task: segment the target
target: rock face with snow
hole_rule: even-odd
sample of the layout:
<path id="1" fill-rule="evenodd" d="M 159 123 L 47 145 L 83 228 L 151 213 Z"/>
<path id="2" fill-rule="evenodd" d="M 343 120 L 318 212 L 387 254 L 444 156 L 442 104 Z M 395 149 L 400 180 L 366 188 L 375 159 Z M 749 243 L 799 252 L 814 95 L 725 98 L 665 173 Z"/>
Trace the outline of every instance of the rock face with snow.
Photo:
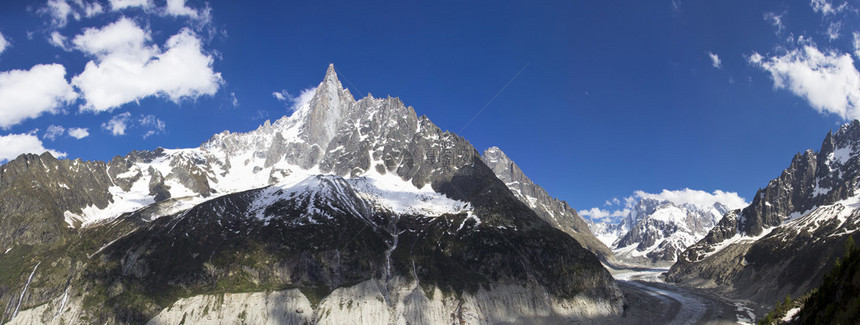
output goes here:
<path id="1" fill-rule="evenodd" d="M 665 200 L 650 198 L 640 198 L 632 207 L 627 215 L 618 224 L 594 223 L 590 225 L 598 238 L 611 247 L 619 260 L 625 262 L 633 264 L 655 266 L 668 266 L 674 263 L 686 247 L 695 243 L 706 235 L 728 209 L 725 204 L 718 202 L 708 205 L 685 203 L 675 203 Z"/>
<path id="2" fill-rule="evenodd" d="M 503 181 L 519 200 L 526 204 L 532 209 L 544 220 L 556 228 L 565 232 L 574 238 L 585 247 L 605 260 L 614 260 L 614 256 L 607 246 L 596 238 L 592 233 L 584 219 L 572 208 L 565 202 L 551 196 L 540 186 L 532 182 L 508 156 L 497 147 L 491 147 L 484 152 L 482 158 L 485 164 L 490 167 L 498 178 Z"/>
<path id="3" fill-rule="evenodd" d="M 824 274 L 841 254 L 843 242 L 855 233 L 860 222 L 860 193 L 856 190 L 860 179 L 860 122 L 853 121 L 828 134 L 818 152 L 808 151 L 795 155 L 790 164 L 777 179 L 771 180 L 765 188 L 759 190 L 749 206 L 729 213 L 700 241 L 686 250 L 668 274 L 668 280 L 690 284 L 715 286 L 739 296 L 769 303 L 788 294 L 797 297 L 818 285 Z"/>
<path id="4" fill-rule="evenodd" d="M 332 65 L 312 98 L 293 114 L 246 133 L 221 132 L 197 148 L 133 152 L 105 163 L 57 160 L 49 155 L 24 155 L 0 168 L 0 246 L 6 253 L 0 256 L 0 302 L 4 307 L 2 321 L 51 323 L 232 322 L 297 322 L 340 323 L 355 314 L 385 323 L 427 319 L 442 322 L 528 321 L 547 318 L 568 321 L 619 313 L 623 300 L 613 280 L 596 257 L 566 233 L 555 228 L 513 194 L 465 139 L 440 129 L 395 98 L 356 100 L 339 82 Z M 272 307 L 266 314 L 249 315 L 243 301 L 225 297 L 230 292 L 250 293 L 244 298 Z"/>

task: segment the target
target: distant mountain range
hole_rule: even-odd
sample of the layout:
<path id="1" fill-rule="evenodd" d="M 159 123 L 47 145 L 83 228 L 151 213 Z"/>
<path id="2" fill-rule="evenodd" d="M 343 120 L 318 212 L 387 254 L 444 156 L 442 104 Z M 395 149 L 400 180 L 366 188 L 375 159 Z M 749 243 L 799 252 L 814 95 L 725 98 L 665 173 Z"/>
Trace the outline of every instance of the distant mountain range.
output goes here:
<path id="1" fill-rule="evenodd" d="M 618 260 L 628 264 L 650 266 L 671 266 L 686 247 L 695 243 L 706 235 L 729 209 L 726 204 L 737 204 L 728 200 L 722 202 L 705 192 L 686 190 L 692 192 L 699 192 L 713 199 L 708 202 L 674 202 L 664 199 L 648 197 L 637 198 L 627 213 L 618 223 L 602 222 L 591 222 L 589 225 L 595 236 L 611 248 Z"/>

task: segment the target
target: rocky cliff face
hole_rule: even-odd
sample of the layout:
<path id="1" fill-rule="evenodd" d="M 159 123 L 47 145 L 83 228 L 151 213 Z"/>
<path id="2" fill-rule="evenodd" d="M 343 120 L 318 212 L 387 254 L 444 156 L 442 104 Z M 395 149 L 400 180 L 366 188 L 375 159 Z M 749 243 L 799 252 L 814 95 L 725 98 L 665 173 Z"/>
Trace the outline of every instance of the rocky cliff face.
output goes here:
<path id="1" fill-rule="evenodd" d="M 783 173 L 758 192 L 748 207 L 728 213 L 706 237 L 686 250 L 667 275 L 670 281 L 717 286 L 734 294 L 771 303 L 773 299 L 790 294 L 795 297 L 801 295 L 819 283 L 825 271 L 831 268 L 847 235 L 856 232 L 858 225 L 858 180 L 860 169 L 860 122 L 853 121 L 826 136 L 820 150 L 816 153 L 810 150 L 794 156 L 790 165 Z"/>
<path id="2" fill-rule="evenodd" d="M 504 182 L 520 201 L 526 204 L 544 220 L 554 227 L 563 231 L 574 238 L 587 249 L 596 254 L 604 260 L 614 261 L 614 255 L 605 244 L 599 241 L 592 233 L 584 219 L 572 208 L 565 202 L 551 196 L 541 187 L 531 181 L 509 157 L 497 147 L 491 147 L 484 152 L 482 159 L 487 166 L 491 168 L 497 177 Z"/>
<path id="3" fill-rule="evenodd" d="M 572 321 L 585 316 L 577 307 L 603 314 L 620 313 L 622 298 L 613 280 L 595 256 L 567 234 L 553 227 L 514 195 L 486 164 L 467 141 L 438 127 L 395 98 L 355 100 L 339 81 L 331 65 L 312 99 L 291 115 L 247 133 L 220 132 L 198 148 L 134 152 L 106 163 L 56 160 L 48 155 L 20 157 L 0 169 L 0 199 L 1 247 L 7 251 L 0 258 L 0 297 L 4 320 L 49 322 L 130 323 L 173 321 L 179 317 L 173 308 L 190 308 L 195 314 L 181 315 L 186 321 L 217 317 L 240 320 L 220 313 L 241 313 L 242 305 L 222 303 L 216 313 L 210 299 L 233 292 L 270 292 L 248 295 L 274 307 L 264 321 L 309 320 L 322 323 L 353 315 L 346 298 L 358 303 L 354 312 L 391 323 L 428 316 L 408 306 L 425 306 L 457 321 L 477 319 L 506 319 L 522 306 L 553 312 L 544 316 Z M 285 302 L 269 301 L 284 296 Z"/>

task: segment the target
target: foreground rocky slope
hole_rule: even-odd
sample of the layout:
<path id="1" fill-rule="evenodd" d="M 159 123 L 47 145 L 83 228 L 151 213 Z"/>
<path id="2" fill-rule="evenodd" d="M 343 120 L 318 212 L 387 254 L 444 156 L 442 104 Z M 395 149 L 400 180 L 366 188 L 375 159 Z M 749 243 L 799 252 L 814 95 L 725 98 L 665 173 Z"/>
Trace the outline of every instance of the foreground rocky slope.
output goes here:
<path id="1" fill-rule="evenodd" d="M 595 256 L 566 233 L 555 228 L 515 196 L 467 141 L 437 127 L 395 98 L 355 100 L 340 83 L 332 66 L 312 99 L 291 115 L 247 133 L 222 132 L 197 148 L 135 152 L 107 163 L 57 160 L 49 155 L 24 155 L 0 168 L 0 209 L 0 247 L 7 252 L 0 256 L 0 301 L 5 307 L 2 320 L 25 323 L 113 323 L 233 321 L 288 323 L 338 323 L 357 314 L 372 323 L 403 323 L 416 321 L 477 323 L 554 319 L 568 322 L 620 313 L 623 300 L 613 280 Z M 265 313 L 249 309 L 246 300 L 268 306 Z"/>
<path id="2" fill-rule="evenodd" d="M 860 175 L 860 122 L 854 121 L 841 127 L 834 133 L 828 133 L 819 152 L 808 151 L 795 155 L 789 167 L 779 176 L 758 192 L 749 207 L 729 212 L 701 241 L 686 250 L 667 275 L 667 280 L 692 285 L 716 287 L 734 295 L 770 304 L 787 295 L 800 296 L 820 284 L 826 271 L 832 268 L 837 257 L 841 255 L 843 242 L 860 227 L 860 197 L 857 186 Z"/>
<path id="3" fill-rule="evenodd" d="M 813 291 L 809 297 L 797 311 L 790 311 L 794 315 L 786 315 L 785 320 L 792 324 L 852 324 L 860 320 L 860 248 L 854 247 L 854 239 L 847 242 L 845 255 L 825 277 L 821 285 Z"/>

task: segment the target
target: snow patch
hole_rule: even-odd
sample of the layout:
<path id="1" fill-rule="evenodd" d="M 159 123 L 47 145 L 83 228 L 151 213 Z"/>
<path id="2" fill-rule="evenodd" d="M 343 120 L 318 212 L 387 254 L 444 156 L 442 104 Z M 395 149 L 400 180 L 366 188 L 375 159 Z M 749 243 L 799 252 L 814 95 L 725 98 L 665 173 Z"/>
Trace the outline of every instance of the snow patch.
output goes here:
<path id="1" fill-rule="evenodd" d="M 736 316 L 738 324 L 751 324 L 749 325 L 755 324 L 755 315 L 752 309 L 748 307 L 742 302 L 735 302 L 734 304 L 736 307 L 736 311 L 739 312 Z"/>
<path id="2" fill-rule="evenodd" d="M 800 307 L 796 307 L 787 311 L 785 315 L 781 320 L 783 322 L 789 322 L 793 320 L 795 316 L 799 313 L 800 309 Z"/>

